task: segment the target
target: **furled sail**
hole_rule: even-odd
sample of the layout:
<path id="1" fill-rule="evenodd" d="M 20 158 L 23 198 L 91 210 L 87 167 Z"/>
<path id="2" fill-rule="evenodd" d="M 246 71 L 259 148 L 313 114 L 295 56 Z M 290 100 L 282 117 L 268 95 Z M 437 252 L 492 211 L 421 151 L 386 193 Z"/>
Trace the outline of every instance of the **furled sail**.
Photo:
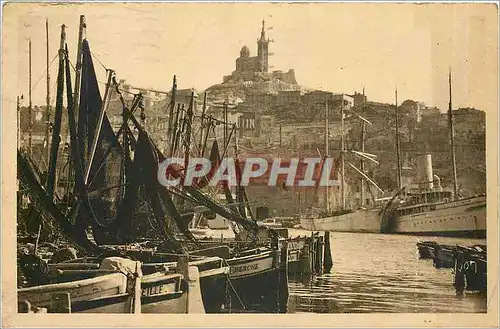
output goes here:
<path id="1" fill-rule="evenodd" d="M 113 222 L 117 214 L 117 208 L 120 201 L 120 194 L 122 183 L 122 149 L 105 113 L 100 131 L 96 129 L 101 111 L 102 102 L 88 41 L 84 40 L 82 44 L 82 74 L 79 112 L 78 116 L 77 137 L 80 154 L 84 168 L 91 166 L 85 188 L 88 205 L 79 215 L 90 219 L 99 226 L 106 226 Z M 97 135 L 98 137 L 97 146 L 92 163 L 89 163 L 92 143 Z"/>

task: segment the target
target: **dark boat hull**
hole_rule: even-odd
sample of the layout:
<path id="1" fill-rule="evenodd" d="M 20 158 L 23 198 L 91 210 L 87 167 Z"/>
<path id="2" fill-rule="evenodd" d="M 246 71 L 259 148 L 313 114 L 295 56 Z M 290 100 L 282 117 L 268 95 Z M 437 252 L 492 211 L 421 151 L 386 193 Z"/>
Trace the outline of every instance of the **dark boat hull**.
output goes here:
<path id="1" fill-rule="evenodd" d="M 281 305 L 282 301 L 280 300 L 279 271 L 277 270 L 271 270 L 266 272 L 262 272 L 258 274 L 231 280 L 231 283 L 234 288 L 231 298 L 232 306 L 235 309 L 240 309 L 244 304 L 244 309 L 260 313 L 272 313 L 281 312 L 286 305 Z M 239 305 L 240 298 L 243 305 Z"/>
<path id="2" fill-rule="evenodd" d="M 222 313 L 227 306 L 228 294 L 228 290 L 229 286 L 228 283 L 227 274 L 222 273 L 220 274 L 200 277 L 200 283 L 203 302 L 206 313 Z"/>
<path id="3" fill-rule="evenodd" d="M 231 301 L 233 308 L 241 308 L 261 313 L 277 313 L 286 312 L 286 304 L 288 296 L 286 270 L 280 264 L 280 256 L 278 251 L 274 250 L 264 251 L 264 252 L 241 257 L 237 257 L 227 260 L 230 267 Z"/>

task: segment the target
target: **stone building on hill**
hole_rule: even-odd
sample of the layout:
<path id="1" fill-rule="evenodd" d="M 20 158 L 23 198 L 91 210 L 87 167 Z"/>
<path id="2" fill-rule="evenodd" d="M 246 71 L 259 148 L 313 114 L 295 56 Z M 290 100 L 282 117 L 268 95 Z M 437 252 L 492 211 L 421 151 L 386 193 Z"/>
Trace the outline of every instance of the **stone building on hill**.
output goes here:
<path id="1" fill-rule="evenodd" d="M 223 83 L 254 81 L 260 80 L 264 81 L 272 79 L 280 80 L 290 84 L 297 84 L 295 76 L 294 70 L 289 70 L 288 72 L 278 71 L 269 72 L 269 56 L 272 55 L 269 51 L 269 43 L 272 42 L 266 35 L 265 21 L 263 19 L 260 38 L 257 41 L 257 56 L 251 56 L 250 50 L 246 45 L 241 48 L 240 55 L 236 60 L 236 69 L 229 75 L 223 77 Z"/>

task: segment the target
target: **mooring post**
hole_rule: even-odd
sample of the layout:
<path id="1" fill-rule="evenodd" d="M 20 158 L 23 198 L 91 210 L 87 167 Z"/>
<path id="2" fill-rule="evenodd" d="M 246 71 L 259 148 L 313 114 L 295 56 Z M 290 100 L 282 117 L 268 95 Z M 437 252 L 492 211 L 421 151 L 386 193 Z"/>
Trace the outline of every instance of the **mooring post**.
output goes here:
<path id="1" fill-rule="evenodd" d="M 301 261 L 301 269 L 302 275 L 310 276 L 311 272 L 311 266 L 310 251 L 310 247 L 308 242 L 306 240 L 306 243 L 303 248 L 302 250 Z"/>
<path id="2" fill-rule="evenodd" d="M 186 254 L 182 254 L 184 255 L 179 255 L 177 259 L 177 263 L 176 272 L 183 275 L 183 280 L 185 281 L 187 289 L 186 294 L 187 292 L 185 313 L 188 313 L 189 307 L 189 281 L 190 283 L 189 274 L 189 256 Z"/>
<path id="3" fill-rule="evenodd" d="M 288 241 L 283 241 L 280 257 L 280 267 L 278 275 L 278 289 L 279 293 L 278 298 L 278 309 L 279 313 L 287 313 L 287 306 L 289 294 L 288 283 Z"/>
<path id="4" fill-rule="evenodd" d="M 331 270 L 333 266 L 333 262 L 331 253 L 330 240 L 330 233 L 329 231 L 325 231 L 324 240 L 324 260 L 323 264 L 324 272 L 322 273 L 329 273 Z"/>
<path id="5" fill-rule="evenodd" d="M 317 275 L 321 275 L 323 271 L 323 259 L 324 255 L 323 250 L 323 236 L 318 235 L 317 240 L 316 250 L 317 258 L 316 265 L 317 263 L 316 269 L 316 273 Z"/>

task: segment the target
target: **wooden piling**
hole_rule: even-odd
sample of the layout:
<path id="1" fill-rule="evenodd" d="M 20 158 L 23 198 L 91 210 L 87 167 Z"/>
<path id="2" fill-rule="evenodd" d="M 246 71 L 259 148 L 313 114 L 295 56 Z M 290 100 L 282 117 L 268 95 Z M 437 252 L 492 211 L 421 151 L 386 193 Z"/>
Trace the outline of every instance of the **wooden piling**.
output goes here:
<path id="1" fill-rule="evenodd" d="M 321 275 L 323 272 L 323 262 L 324 254 L 323 250 L 324 246 L 323 240 L 324 236 L 317 236 L 316 243 L 316 267 L 315 271 L 317 275 Z"/>
<path id="2" fill-rule="evenodd" d="M 189 264 L 189 257 L 186 255 L 182 255 L 177 258 L 177 263 L 176 272 L 182 274 L 183 276 L 183 280 L 185 280 L 188 284 L 188 290 L 187 292 L 188 296 L 186 299 L 186 303 L 185 312 L 188 313 L 189 311 Z"/>
<path id="3" fill-rule="evenodd" d="M 288 242 L 284 241 L 281 249 L 280 258 L 280 268 L 278 272 L 278 313 L 287 313 L 287 307 L 289 294 L 288 283 Z"/>
<path id="4" fill-rule="evenodd" d="M 330 233 L 329 231 L 325 231 L 324 240 L 324 254 L 323 269 L 324 269 L 323 273 L 330 273 L 331 270 L 333 266 L 333 262 L 332 258 L 330 242 Z"/>
<path id="5" fill-rule="evenodd" d="M 302 250 L 301 259 L 301 271 L 303 275 L 310 276 L 312 272 L 311 264 L 310 251 L 310 247 L 309 243 L 306 243 L 303 248 Z"/>

